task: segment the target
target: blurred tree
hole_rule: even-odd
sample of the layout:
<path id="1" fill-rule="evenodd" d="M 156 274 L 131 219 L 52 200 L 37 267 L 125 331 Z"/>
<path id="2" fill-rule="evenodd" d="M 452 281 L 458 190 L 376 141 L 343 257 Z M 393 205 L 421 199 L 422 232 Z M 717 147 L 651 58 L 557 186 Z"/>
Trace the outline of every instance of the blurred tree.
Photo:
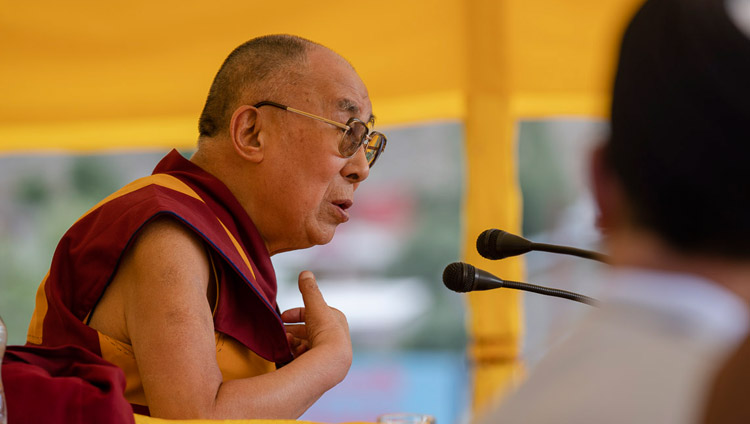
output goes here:
<path id="1" fill-rule="evenodd" d="M 417 277 L 423 280 L 434 297 L 434 304 L 428 309 L 428 313 L 415 323 L 412 336 L 405 339 L 400 347 L 404 349 L 449 350 L 463 350 L 466 345 L 466 335 L 462 304 L 463 297 L 446 289 L 442 282 L 442 273 L 446 265 L 459 259 L 459 250 L 460 226 L 450 224 L 460 222 L 460 190 L 456 187 L 448 192 L 438 193 L 423 191 L 419 196 L 415 216 L 420 217 L 415 221 L 417 225 L 403 253 L 398 260 L 385 270 L 385 275 L 393 277 Z"/>
<path id="2" fill-rule="evenodd" d="M 567 176 L 562 167 L 554 145 L 554 140 L 548 132 L 549 123 L 545 121 L 525 121 L 520 124 L 518 145 L 519 157 L 519 173 L 523 202 L 523 221 L 522 230 L 524 235 L 533 235 L 548 229 L 549 223 L 555 221 L 557 216 L 573 199 L 573 194 Z"/>
<path id="3" fill-rule="evenodd" d="M 20 178 L 13 190 L 13 202 L 19 205 L 27 206 L 32 208 L 41 207 L 50 200 L 51 192 L 46 180 L 40 175 L 36 174 L 26 174 Z"/>
<path id="4" fill-rule="evenodd" d="M 112 166 L 105 166 L 106 162 L 99 156 L 75 156 L 71 169 L 70 178 L 76 195 L 86 198 L 100 200 L 113 192 L 121 185 L 121 181 L 112 170 Z"/>

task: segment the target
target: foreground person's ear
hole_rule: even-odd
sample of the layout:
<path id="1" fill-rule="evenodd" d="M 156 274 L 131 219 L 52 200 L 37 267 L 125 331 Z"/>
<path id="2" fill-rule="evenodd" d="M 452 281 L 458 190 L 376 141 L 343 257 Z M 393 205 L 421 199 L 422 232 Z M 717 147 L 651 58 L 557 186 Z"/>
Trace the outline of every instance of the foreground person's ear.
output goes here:
<path id="1" fill-rule="evenodd" d="M 590 178 L 592 185 L 592 190 L 596 203 L 597 208 L 596 227 L 604 234 L 608 234 L 626 219 L 626 203 L 622 186 L 617 179 L 606 158 L 606 142 L 595 148 L 591 154 L 590 169 Z"/>

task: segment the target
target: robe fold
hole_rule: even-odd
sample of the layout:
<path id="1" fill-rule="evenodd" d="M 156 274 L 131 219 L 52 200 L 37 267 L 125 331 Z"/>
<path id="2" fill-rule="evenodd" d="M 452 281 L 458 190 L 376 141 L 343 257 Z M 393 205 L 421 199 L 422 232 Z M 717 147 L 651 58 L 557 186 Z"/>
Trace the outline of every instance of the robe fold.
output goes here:
<path id="1" fill-rule="evenodd" d="M 2 361 L 2 374 L 7 404 L 8 422 L 15 424 L 78 424 L 89 423 L 130 424 L 135 422 L 131 406 L 123 396 L 125 380 L 122 370 L 90 352 L 76 346 L 62 346 L 53 348 L 34 346 L 9 346 Z"/>

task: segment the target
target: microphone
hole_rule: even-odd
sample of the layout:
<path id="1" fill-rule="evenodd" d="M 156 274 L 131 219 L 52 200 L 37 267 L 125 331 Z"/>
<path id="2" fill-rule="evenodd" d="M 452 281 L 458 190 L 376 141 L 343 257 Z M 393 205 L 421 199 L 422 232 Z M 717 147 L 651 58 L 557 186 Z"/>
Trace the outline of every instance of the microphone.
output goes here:
<path id="1" fill-rule="evenodd" d="M 610 258 L 606 255 L 591 251 L 571 247 L 532 242 L 522 237 L 497 229 L 488 229 L 481 233 L 477 239 L 476 246 L 478 253 L 483 257 L 487 259 L 496 260 L 519 255 L 524 254 L 530 251 L 541 251 L 571 255 L 606 263 Z"/>
<path id="2" fill-rule="evenodd" d="M 473 291 L 480 291 L 501 288 L 508 288 L 527 291 L 550 296 L 563 298 L 591 305 L 597 305 L 598 300 L 576 293 L 552 288 L 514 281 L 503 280 L 483 270 L 476 268 L 472 265 L 461 262 L 454 262 L 445 267 L 443 274 L 443 281 L 446 287 L 453 291 L 461 293 Z"/>

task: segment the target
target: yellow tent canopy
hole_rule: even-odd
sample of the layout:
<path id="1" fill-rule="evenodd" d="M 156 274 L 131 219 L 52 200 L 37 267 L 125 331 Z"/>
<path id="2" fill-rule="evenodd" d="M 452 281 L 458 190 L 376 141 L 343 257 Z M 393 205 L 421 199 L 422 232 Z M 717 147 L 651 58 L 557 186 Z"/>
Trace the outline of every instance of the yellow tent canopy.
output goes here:
<path id="1" fill-rule="evenodd" d="M 351 60 L 368 86 L 380 126 L 439 120 L 459 120 L 465 123 L 468 166 L 465 219 L 465 259 L 474 265 L 509 278 L 520 278 L 521 260 L 490 263 L 478 257 L 473 247 L 477 234 L 490 226 L 519 231 L 521 206 L 515 171 L 515 130 L 518 119 L 567 115 L 605 117 L 615 44 L 624 22 L 639 0 L 451 0 L 411 1 L 383 0 L 370 4 L 355 4 L 328 0 L 272 2 L 215 0 L 210 2 L 166 0 L 159 1 L 133 0 L 119 2 L 38 0 L 33 2 L 3 2 L 0 29 L 0 152 L 8 153 L 56 149 L 75 150 L 132 149 L 193 146 L 197 139 L 197 118 L 214 74 L 227 52 L 253 36 L 271 33 L 292 33 L 320 42 Z M 480 407 L 497 389 L 517 379 L 521 316 L 519 296 L 511 293 L 489 293 L 470 297 L 470 355 L 475 364 L 475 406 Z"/>

